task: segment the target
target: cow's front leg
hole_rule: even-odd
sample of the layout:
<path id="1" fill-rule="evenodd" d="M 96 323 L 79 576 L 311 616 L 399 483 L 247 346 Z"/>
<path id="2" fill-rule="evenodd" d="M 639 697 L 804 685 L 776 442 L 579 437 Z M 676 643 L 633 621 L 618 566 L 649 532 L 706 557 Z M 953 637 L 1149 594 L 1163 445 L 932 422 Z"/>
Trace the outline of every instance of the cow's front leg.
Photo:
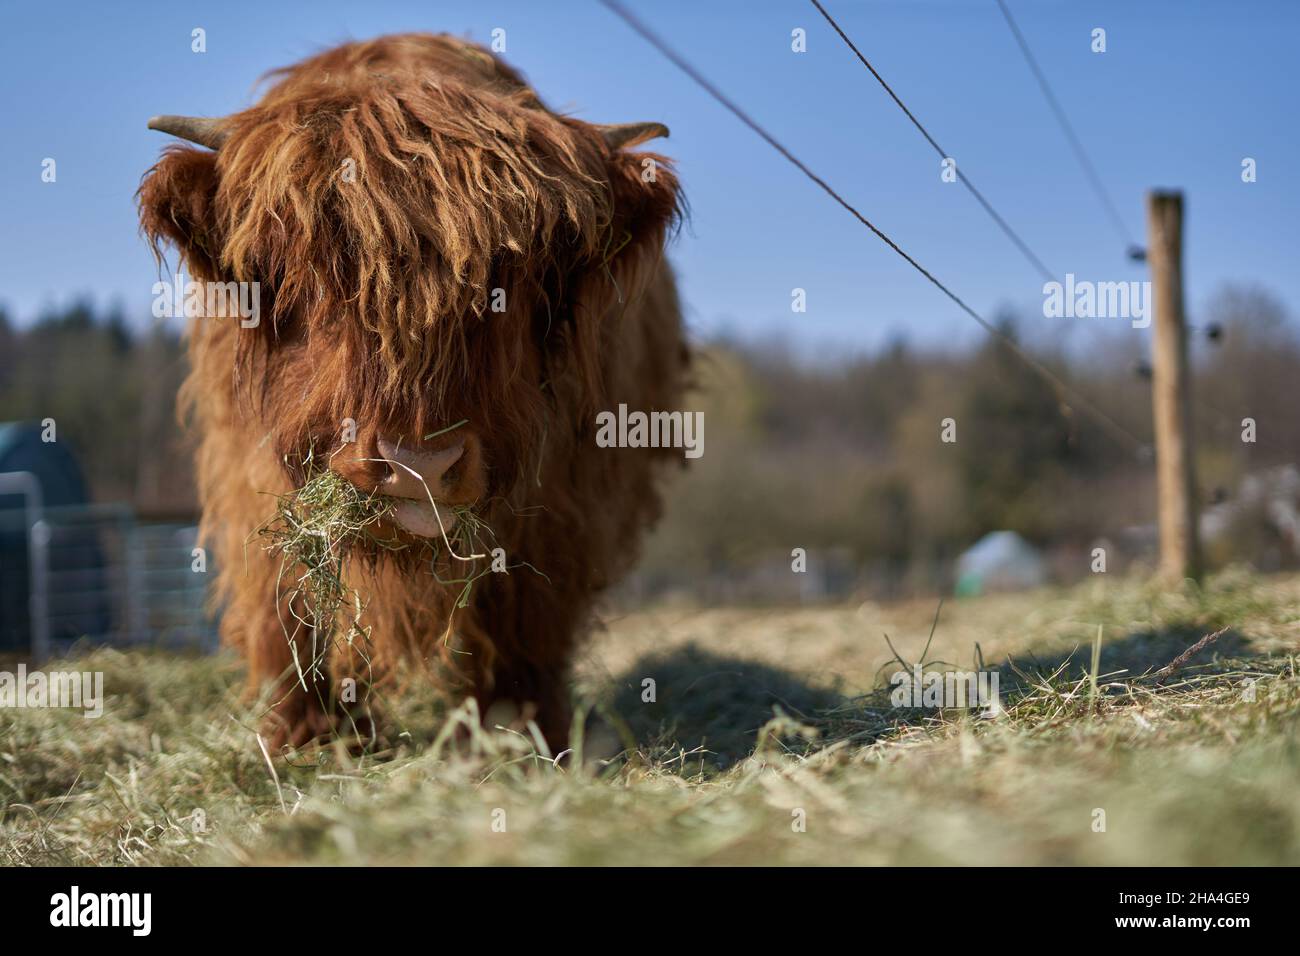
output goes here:
<path id="1" fill-rule="evenodd" d="M 486 727 L 504 726 L 522 730 L 530 720 L 535 722 L 553 756 L 567 749 L 572 718 L 572 709 L 567 668 L 546 668 L 524 662 L 501 664 L 494 668 L 489 683 L 475 693 Z"/>

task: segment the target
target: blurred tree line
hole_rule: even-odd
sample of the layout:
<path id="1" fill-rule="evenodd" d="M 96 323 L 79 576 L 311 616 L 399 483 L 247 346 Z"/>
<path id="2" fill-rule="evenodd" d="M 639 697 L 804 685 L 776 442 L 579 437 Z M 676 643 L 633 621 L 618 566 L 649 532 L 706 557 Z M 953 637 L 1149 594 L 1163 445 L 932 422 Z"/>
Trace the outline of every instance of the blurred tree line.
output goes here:
<path id="1" fill-rule="evenodd" d="M 95 500 L 132 502 L 143 514 L 184 515 L 196 511 L 190 451 L 175 419 L 175 396 L 186 373 L 184 345 L 175 331 L 155 325 L 143 332 L 131 326 L 119 310 L 97 313 L 89 303 L 81 302 L 43 316 L 30 326 L 19 328 L 0 310 L 0 421 L 54 419 L 58 441 L 74 449 Z"/>
<path id="2" fill-rule="evenodd" d="M 1128 531 L 1155 523 L 1154 470 L 1148 449 L 1153 438 L 1147 331 L 1090 326 L 1089 341 L 1062 346 L 1060 326 L 1007 315 L 1000 329 L 1138 440 L 1121 441 L 991 336 L 971 352 L 922 351 L 898 341 L 881 351 L 833 363 L 802 361 L 793 339 L 762 342 L 718 340 L 702 348 L 693 407 L 705 410 L 706 452 L 673 484 L 666 520 L 652 541 L 641 572 L 648 591 L 670 587 L 688 573 L 719 578 L 762 561 L 789 570 L 791 548 L 833 556 L 872 580 L 882 595 L 946 589 L 953 559 L 988 531 L 1012 529 L 1043 550 L 1086 555 L 1097 541 L 1120 542 Z M 1300 460 L 1300 332 L 1276 297 L 1257 287 L 1227 286 L 1192 321 L 1196 430 L 1202 505 L 1230 499 L 1244 475 Z M 1242 442 L 1242 418 L 1258 422 L 1258 442 Z M 941 421 L 956 421 L 956 443 L 941 442 Z M 1224 561 L 1250 555 L 1212 554 Z"/>
<path id="3" fill-rule="evenodd" d="M 1153 464 L 1130 444 L 1117 439 L 990 336 L 972 351 L 922 350 L 900 339 L 882 350 L 828 362 L 803 359 L 792 341 L 724 338 L 700 344 L 695 393 L 686 407 L 705 412 L 705 453 L 671 482 L 665 520 L 647 547 L 641 576 L 651 583 L 730 574 L 765 561 L 789 565 L 791 548 L 801 547 L 867 570 L 890 593 L 941 586 L 935 572 L 989 530 L 1012 529 L 1041 547 L 1078 549 L 1155 520 Z M 132 501 L 142 513 L 192 514 L 195 507 L 189 446 L 174 417 L 175 394 L 187 370 L 183 343 L 172 327 L 131 325 L 115 310 L 100 315 L 83 302 L 19 328 L 0 311 L 0 421 L 56 419 L 59 436 L 77 452 L 96 499 Z M 1203 504 L 1230 498 L 1244 476 L 1273 465 L 1300 462 L 1300 333 L 1279 300 L 1257 287 L 1228 286 L 1193 321 L 1195 413 Z M 1001 329 L 1145 445 L 1152 440 L 1147 334 L 1118 323 L 1109 333 L 1090 325 L 1087 342 L 1060 343 L 1060 325 L 1006 315 Z M 1256 419 L 1258 443 L 1241 442 L 1241 420 Z M 942 443 L 939 424 L 948 417 L 956 421 L 956 442 Z"/>

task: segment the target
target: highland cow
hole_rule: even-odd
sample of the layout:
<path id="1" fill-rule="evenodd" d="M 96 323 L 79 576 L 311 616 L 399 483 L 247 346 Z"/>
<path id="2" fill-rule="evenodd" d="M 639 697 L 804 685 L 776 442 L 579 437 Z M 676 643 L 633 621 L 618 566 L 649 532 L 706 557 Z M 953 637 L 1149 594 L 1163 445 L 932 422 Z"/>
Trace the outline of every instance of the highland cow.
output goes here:
<path id="1" fill-rule="evenodd" d="M 246 657 L 252 687 L 272 687 L 271 731 L 278 744 L 298 745 L 350 728 L 358 713 L 338 691 L 348 677 L 367 689 L 415 674 L 453 682 L 495 719 L 535 720 L 553 749 L 565 746 L 570 720 L 568 670 L 597 599 L 635 560 L 638 542 L 660 513 L 659 470 L 682 455 L 662 448 L 601 448 L 594 440 L 596 414 L 622 405 L 647 411 L 680 408 L 689 357 L 664 242 L 680 216 L 678 184 L 668 159 L 630 149 L 668 131 L 656 123 L 597 125 L 554 113 L 516 72 L 481 47 L 449 36 L 412 34 L 346 44 L 275 72 L 260 103 L 225 118 L 155 117 L 149 125 L 206 148 L 172 145 L 144 178 L 138 195 L 143 230 L 159 255 L 170 244 L 201 282 L 259 282 L 262 319 L 252 328 L 231 320 L 197 320 L 190 325 L 190 370 L 179 409 L 196 433 L 202 539 L 215 550 L 222 638 Z M 321 672 L 295 670 L 294 657 L 309 642 L 278 562 L 254 543 L 275 498 L 302 484 L 310 454 L 361 489 L 395 499 L 394 535 L 411 542 L 435 539 L 451 506 L 471 506 L 507 554 L 510 571 L 479 577 L 463 608 L 441 570 L 416 546 L 349 563 L 349 581 L 365 598 L 366 640 L 333 642 Z"/>

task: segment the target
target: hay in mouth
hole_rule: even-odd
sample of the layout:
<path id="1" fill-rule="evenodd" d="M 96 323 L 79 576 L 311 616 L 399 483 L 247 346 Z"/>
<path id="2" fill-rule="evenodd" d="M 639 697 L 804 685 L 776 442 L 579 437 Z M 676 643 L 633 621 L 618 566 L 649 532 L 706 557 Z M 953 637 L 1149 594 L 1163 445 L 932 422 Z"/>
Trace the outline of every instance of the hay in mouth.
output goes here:
<path id="1" fill-rule="evenodd" d="M 442 505 L 446 518 L 439 517 L 441 536 L 414 542 L 396 532 L 395 510 L 400 500 L 363 490 L 327 467 L 311 452 L 302 463 L 307 480 L 297 489 L 277 496 L 276 513 L 256 531 L 267 553 L 281 558 L 277 586 L 280 622 L 290 649 L 299 683 L 305 690 L 324 677 L 324 667 L 332 642 L 341 638 L 367 662 L 371 627 L 362 622 L 366 605 L 361 593 L 348 581 L 347 568 L 353 560 L 374 561 L 384 553 L 421 549 L 429 555 L 428 572 L 454 594 L 453 613 L 468 606 L 475 582 L 493 570 L 496 539 L 491 528 L 476 511 L 465 505 Z M 444 640 L 451 635 L 452 622 L 449 618 Z"/>
<path id="2" fill-rule="evenodd" d="M 369 630 L 361 622 L 364 606 L 360 593 L 347 583 L 346 566 L 359 554 L 371 556 L 383 551 L 400 551 L 410 547 L 382 524 L 394 509 L 394 500 L 363 491 L 337 473 L 318 465 L 310 452 L 303 465 L 308 480 L 292 492 L 277 496 L 276 514 L 257 530 L 266 551 L 281 558 L 276 594 L 283 595 L 279 617 L 291 650 L 299 681 L 307 690 L 307 676 L 318 679 L 332 639 L 338 635 L 352 645 L 369 640 Z M 309 654 L 304 658 L 297 639 L 304 626 L 311 630 Z"/>

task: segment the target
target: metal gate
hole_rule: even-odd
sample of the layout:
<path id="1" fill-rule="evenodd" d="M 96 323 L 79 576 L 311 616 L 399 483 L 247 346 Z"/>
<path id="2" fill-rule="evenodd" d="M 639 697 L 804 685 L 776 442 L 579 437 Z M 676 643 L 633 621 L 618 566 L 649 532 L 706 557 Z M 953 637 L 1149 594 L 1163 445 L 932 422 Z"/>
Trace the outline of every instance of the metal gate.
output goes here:
<path id="1" fill-rule="evenodd" d="M 35 484 L 26 473 L 0 474 L 0 651 L 29 655 L 38 660 L 63 653 L 77 643 L 198 649 L 211 652 L 217 645 L 215 622 L 204 609 L 211 569 L 195 559 L 197 529 L 192 525 L 139 521 L 130 505 L 98 504 L 43 507 Z"/>

